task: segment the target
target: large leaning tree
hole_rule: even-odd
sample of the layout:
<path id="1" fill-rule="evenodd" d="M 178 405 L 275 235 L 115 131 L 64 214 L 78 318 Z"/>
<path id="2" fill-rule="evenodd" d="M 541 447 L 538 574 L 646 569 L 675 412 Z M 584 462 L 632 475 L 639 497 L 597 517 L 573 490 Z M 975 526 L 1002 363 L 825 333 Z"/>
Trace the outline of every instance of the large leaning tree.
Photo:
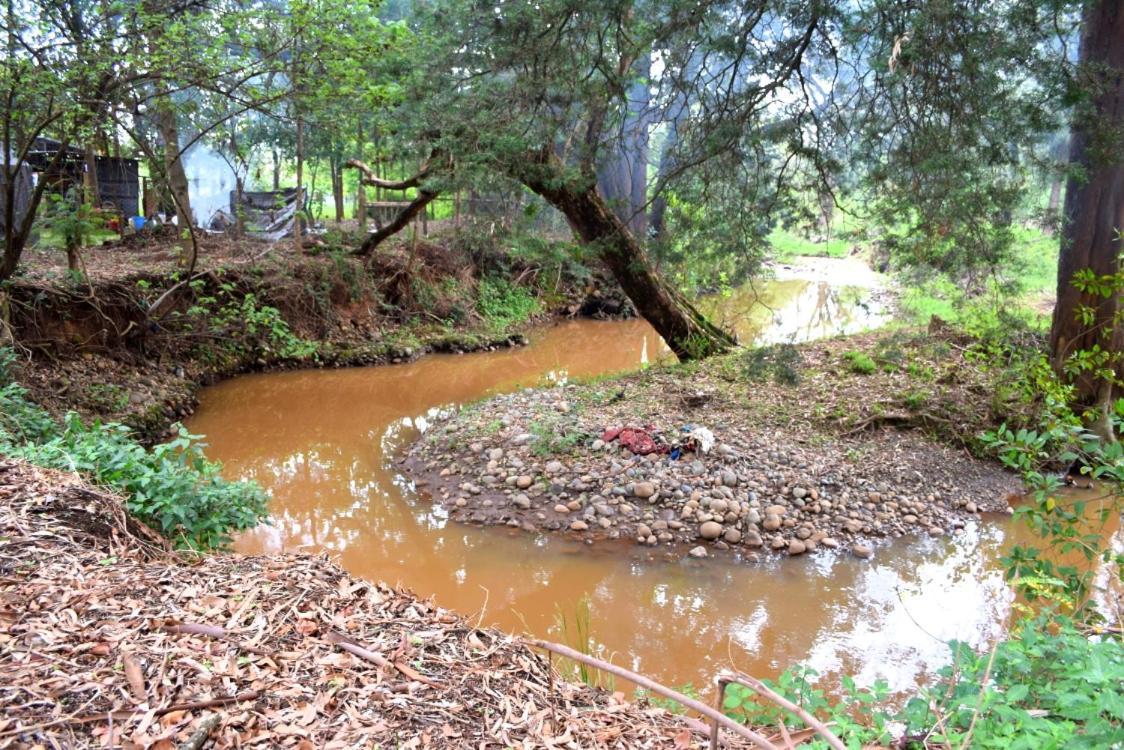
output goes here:
<path id="1" fill-rule="evenodd" d="M 479 171 L 502 175 L 538 195 L 563 214 L 578 239 L 595 250 L 637 308 L 681 359 L 701 358 L 735 345 L 732 336 L 713 325 L 658 273 L 648 256 L 644 216 L 653 198 L 678 177 L 734 154 L 752 155 L 766 142 L 800 141 L 809 104 L 800 76 L 814 77 L 813 61 L 832 58 L 830 7 L 817 1 L 744 3 L 612 0 L 597 4 L 567 0 L 483 4 L 474 0 L 441 0 L 419 11 L 419 64 L 402 109 L 403 129 L 413 123 L 418 140 L 442 157 L 417 176 L 419 202 L 440 191 L 446 181 Z M 647 155 L 647 131 L 673 120 L 677 126 L 672 168 L 650 182 Z M 762 182 L 783 179 L 783 173 L 760 174 Z M 381 237 L 373 236 L 364 247 L 370 251 Z"/>

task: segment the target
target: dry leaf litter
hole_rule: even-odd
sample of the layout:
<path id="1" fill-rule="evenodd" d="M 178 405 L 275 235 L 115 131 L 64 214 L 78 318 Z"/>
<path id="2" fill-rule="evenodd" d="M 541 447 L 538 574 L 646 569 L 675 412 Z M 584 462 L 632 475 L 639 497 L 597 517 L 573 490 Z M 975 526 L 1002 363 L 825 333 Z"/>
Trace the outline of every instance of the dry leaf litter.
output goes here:
<path id="1" fill-rule="evenodd" d="M 127 518 L 120 499 L 91 488 L 76 477 L 0 458 L 0 748 L 284 748 L 682 748 L 705 746 L 700 723 L 558 678 L 545 657 L 511 635 L 480 627 L 403 591 L 353 578 L 326 558 L 307 555 L 242 556 L 230 554 L 188 557 L 172 552 L 159 535 Z"/>

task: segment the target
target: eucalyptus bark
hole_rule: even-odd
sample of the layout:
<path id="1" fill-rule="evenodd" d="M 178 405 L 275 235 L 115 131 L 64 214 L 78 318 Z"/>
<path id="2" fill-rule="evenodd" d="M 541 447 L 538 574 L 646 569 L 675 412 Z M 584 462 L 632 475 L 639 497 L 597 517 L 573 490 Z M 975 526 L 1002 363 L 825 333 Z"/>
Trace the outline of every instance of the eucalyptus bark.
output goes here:
<path id="1" fill-rule="evenodd" d="M 1068 180 L 1064 207 L 1057 298 L 1051 333 L 1051 349 L 1054 366 L 1061 370 L 1074 352 L 1093 351 L 1096 346 L 1119 357 L 1113 365 L 1118 379 L 1124 376 L 1120 358 L 1124 350 L 1124 326 L 1118 318 L 1122 311 L 1120 290 L 1107 296 L 1081 292 L 1074 283 L 1077 274 L 1087 268 L 1100 278 L 1120 273 L 1120 232 L 1124 227 L 1124 46 L 1124 5 L 1116 0 L 1100 0 L 1086 10 L 1079 63 L 1095 86 L 1091 110 L 1075 116 L 1071 134 L 1069 161 L 1078 168 Z M 1106 379 L 1083 373 L 1075 381 L 1083 406 L 1097 408 L 1101 415 L 1094 427 L 1106 438 L 1107 411 L 1121 389 Z M 1082 310 L 1093 310 L 1092 321 L 1082 320 Z"/>

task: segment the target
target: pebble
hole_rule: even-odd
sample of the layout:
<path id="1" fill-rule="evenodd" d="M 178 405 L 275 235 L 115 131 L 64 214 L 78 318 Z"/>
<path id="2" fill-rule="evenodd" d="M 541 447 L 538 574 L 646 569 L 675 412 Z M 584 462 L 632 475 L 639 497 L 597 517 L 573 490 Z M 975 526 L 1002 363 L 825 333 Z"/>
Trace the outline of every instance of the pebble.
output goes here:
<path id="1" fill-rule="evenodd" d="M 410 450 L 409 457 L 425 467 L 416 482 L 461 511 L 455 518 L 541 530 L 573 530 L 610 538 L 634 537 L 642 544 L 680 544 L 687 548 L 720 549 L 743 548 L 743 560 L 765 546 L 795 556 L 819 546 L 848 549 L 857 557 L 873 556 L 872 540 L 918 534 L 938 536 L 959 531 L 976 513 L 1006 510 L 1005 502 L 967 499 L 1002 497 L 996 490 L 1000 469 L 973 461 L 969 467 L 951 451 L 909 436 L 894 442 L 894 452 L 905 446 L 898 461 L 855 461 L 832 443 L 819 444 L 781 428 L 745 424 L 725 414 L 706 417 L 720 441 L 708 455 L 688 454 L 676 462 L 663 455 L 636 456 L 595 436 L 612 424 L 655 422 L 664 439 L 675 439 L 684 419 L 671 404 L 666 414 L 612 414 L 587 399 L 584 385 L 528 390 L 495 397 L 478 408 L 436 422 Z M 534 430 L 546 408 L 591 437 L 564 453 L 541 456 L 534 451 Z M 886 458 L 890 454 L 872 438 L 869 458 Z M 499 421 L 505 430 L 497 438 L 491 425 Z"/>
<path id="2" fill-rule="evenodd" d="M 694 558 L 705 558 L 709 555 L 705 547 L 700 545 L 691 549 L 688 554 Z"/>
<path id="3" fill-rule="evenodd" d="M 699 532 L 700 536 L 704 539 L 710 540 L 714 540 L 723 534 L 723 528 L 719 523 L 712 521 L 708 521 L 700 525 Z"/>

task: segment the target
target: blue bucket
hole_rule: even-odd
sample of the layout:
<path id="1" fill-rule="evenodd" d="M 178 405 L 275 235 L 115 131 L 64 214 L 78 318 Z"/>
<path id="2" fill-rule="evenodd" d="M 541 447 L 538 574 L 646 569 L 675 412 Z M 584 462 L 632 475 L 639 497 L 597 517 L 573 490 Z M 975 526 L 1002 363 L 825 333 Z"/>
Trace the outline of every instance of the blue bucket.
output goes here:
<path id="1" fill-rule="evenodd" d="M 141 216 L 133 216 L 132 219 L 132 224 L 134 229 L 139 232 L 145 227 L 146 221 L 145 217 Z"/>

